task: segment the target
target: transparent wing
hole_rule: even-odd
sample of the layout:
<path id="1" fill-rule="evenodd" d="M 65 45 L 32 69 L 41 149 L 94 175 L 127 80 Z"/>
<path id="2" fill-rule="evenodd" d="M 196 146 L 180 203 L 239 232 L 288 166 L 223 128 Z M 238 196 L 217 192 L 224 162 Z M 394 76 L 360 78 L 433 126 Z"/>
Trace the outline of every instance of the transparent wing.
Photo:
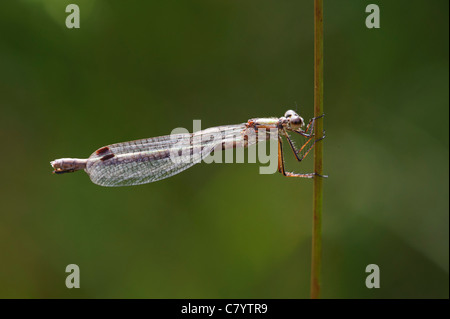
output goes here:
<path id="1" fill-rule="evenodd" d="M 248 128 L 243 124 L 236 125 L 220 126 L 193 133 L 176 134 L 109 145 L 101 148 L 94 152 L 89 158 L 85 169 L 93 183 L 103 186 L 128 186 L 142 184 L 157 181 L 175 175 L 199 162 L 213 151 L 233 147 L 246 147 L 257 142 L 254 136 L 255 132 L 252 128 Z"/>

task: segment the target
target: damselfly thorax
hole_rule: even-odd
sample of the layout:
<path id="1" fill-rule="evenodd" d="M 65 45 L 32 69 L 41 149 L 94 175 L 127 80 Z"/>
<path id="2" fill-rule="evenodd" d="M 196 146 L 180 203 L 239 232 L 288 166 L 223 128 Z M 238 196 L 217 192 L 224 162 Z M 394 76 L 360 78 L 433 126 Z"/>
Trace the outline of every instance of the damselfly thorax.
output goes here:
<path id="1" fill-rule="evenodd" d="M 275 138 L 278 144 L 278 171 L 285 176 L 292 177 L 312 178 L 316 175 L 326 177 L 315 173 L 299 174 L 285 171 L 283 148 L 283 138 L 285 138 L 298 161 L 302 161 L 308 154 L 314 146 L 316 142 L 324 138 L 315 139 L 314 124 L 317 119 L 324 115 L 311 119 L 306 126 L 303 118 L 290 109 L 281 118 L 253 118 L 242 124 L 219 126 L 192 133 L 175 134 L 121 143 L 113 144 L 99 148 L 88 159 L 66 158 L 57 159 L 51 162 L 55 175 L 84 169 L 94 183 L 103 186 L 129 186 L 153 182 L 170 177 L 198 163 L 206 156 L 219 149 L 225 150 L 229 148 L 245 148 L 262 141 Z M 291 132 L 303 137 L 305 141 L 299 149 L 295 146 L 289 134 Z M 268 134 L 259 134 L 261 130 L 265 130 Z M 274 130 L 277 134 L 273 135 Z"/>

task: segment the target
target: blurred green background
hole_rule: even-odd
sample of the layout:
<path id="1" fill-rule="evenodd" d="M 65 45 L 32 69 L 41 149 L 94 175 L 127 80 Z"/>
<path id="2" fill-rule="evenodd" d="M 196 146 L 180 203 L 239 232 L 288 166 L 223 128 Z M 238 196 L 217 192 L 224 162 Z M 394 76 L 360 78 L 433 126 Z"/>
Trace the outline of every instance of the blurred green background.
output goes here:
<path id="1" fill-rule="evenodd" d="M 0 298 L 309 298 L 312 207 L 312 181 L 259 174 L 259 164 L 201 164 L 169 179 L 137 187 L 105 188 L 92 184 L 84 172 L 59 176 L 51 174 L 50 160 L 62 157 L 88 157 L 95 149 L 111 143 L 169 134 L 174 127 L 192 128 L 192 119 L 202 119 L 202 128 L 244 122 L 253 117 L 281 116 L 289 108 L 297 108 L 305 118 L 313 117 L 313 1 L 177 1 L 7 0 L 0 3 L 0 135 L 1 139 Z M 325 170 L 329 175 L 324 187 L 322 296 L 326 298 L 449 298 L 449 1 L 337 1 L 325 0 L 325 82 L 324 87 L 327 137 L 324 144 Z M 365 8 L 371 2 L 381 6 L 381 29 L 367 29 Z M 67 29 L 65 8 L 70 2 L 80 5 L 81 29 Z M 73 262 L 81 268 L 81 289 L 67 289 L 65 267 Z M 366 289 L 366 265 L 374 263 L 381 268 L 381 289 Z M 312 157 L 302 164 L 288 160 L 289 171 L 312 172 Z"/>

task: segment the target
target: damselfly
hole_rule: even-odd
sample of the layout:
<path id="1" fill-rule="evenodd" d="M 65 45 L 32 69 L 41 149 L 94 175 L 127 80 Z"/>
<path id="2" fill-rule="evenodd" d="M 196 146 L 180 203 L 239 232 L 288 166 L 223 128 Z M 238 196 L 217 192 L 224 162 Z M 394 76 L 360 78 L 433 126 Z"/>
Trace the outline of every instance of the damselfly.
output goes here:
<path id="1" fill-rule="evenodd" d="M 306 126 L 302 117 L 292 110 L 288 110 L 282 118 L 253 118 L 242 124 L 219 126 L 192 133 L 175 134 L 109 145 L 99 148 L 88 159 L 66 158 L 58 159 L 51 162 L 55 175 L 84 169 L 89 176 L 93 183 L 103 186 L 129 186 L 153 182 L 175 175 L 199 162 L 213 151 L 249 146 L 268 139 L 276 139 L 278 144 L 278 171 L 288 177 L 311 178 L 315 175 L 326 177 L 315 173 L 299 174 L 285 171 L 282 136 L 286 139 L 297 160 L 302 161 L 308 154 L 314 146 L 316 142 L 324 138 L 315 139 L 314 124 L 317 119 L 323 116 L 312 118 Z M 297 149 L 288 132 L 299 134 L 305 141 L 301 147 Z M 263 130 L 264 134 L 259 133 Z"/>

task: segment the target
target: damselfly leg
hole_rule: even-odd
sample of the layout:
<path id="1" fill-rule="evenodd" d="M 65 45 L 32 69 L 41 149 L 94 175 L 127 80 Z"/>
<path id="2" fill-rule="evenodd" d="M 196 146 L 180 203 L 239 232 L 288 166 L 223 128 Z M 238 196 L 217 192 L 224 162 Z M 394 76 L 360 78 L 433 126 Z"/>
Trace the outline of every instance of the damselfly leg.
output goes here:
<path id="1" fill-rule="evenodd" d="M 318 175 L 319 174 L 311 173 L 301 174 L 290 172 L 285 171 L 284 159 L 283 150 L 282 140 L 280 136 L 278 138 L 278 171 L 282 174 L 287 177 L 293 177 L 308 178 L 312 178 L 316 175 Z"/>
<path id="2" fill-rule="evenodd" d="M 305 131 L 299 130 L 300 131 L 293 130 L 293 132 L 294 132 L 308 138 L 314 135 L 314 131 L 315 125 L 314 127 L 315 120 L 319 119 L 325 116 L 325 114 L 320 115 L 320 116 L 312 118 L 308 124 Z"/>
<path id="3" fill-rule="evenodd" d="M 289 130 L 301 135 L 307 139 L 299 149 L 296 148 L 289 134 L 287 129 L 284 127 L 280 130 L 282 134 L 287 140 L 291 149 L 292 150 L 297 161 L 301 162 L 308 154 L 313 148 L 316 142 L 323 140 L 325 137 L 325 132 L 323 132 L 323 136 L 318 139 L 314 139 L 315 136 L 314 131 L 314 124 L 316 119 L 322 118 L 325 114 L 311 119 L 307 126 L 305 130 Z M 285 171 L 284 162 L 284 158 L 282 140 L 281 136 L 279 136 L 278 145 L 278 168 L 279 172 L 288 177 L 293 177 L 312 178 L 316 175 L 322 177 L 327 177 L 326 175 L 322 175 L 314 173 L 299 174 Z"/>
<path id="4" fill-rule="evenodd" d="M 315 135 L 311 135 L 307 140 L 301 147 L 299 150 L 297 150 L 288 133 L 285 129 L 284 131 L 284 135 L 286 138 L 297 160 L 297 161 L 301 162 L 308 154 L 312 149 L 314 147 L 315 143 L 324 139 L 325 137 L 325 132 L 323 132 L 323 136 L 321 138 L 313 140 L 314 136 Z M 302 151 L 306 150 L 306 152 Z M 299 155 L 302 154 L 304 155 Z"/>

